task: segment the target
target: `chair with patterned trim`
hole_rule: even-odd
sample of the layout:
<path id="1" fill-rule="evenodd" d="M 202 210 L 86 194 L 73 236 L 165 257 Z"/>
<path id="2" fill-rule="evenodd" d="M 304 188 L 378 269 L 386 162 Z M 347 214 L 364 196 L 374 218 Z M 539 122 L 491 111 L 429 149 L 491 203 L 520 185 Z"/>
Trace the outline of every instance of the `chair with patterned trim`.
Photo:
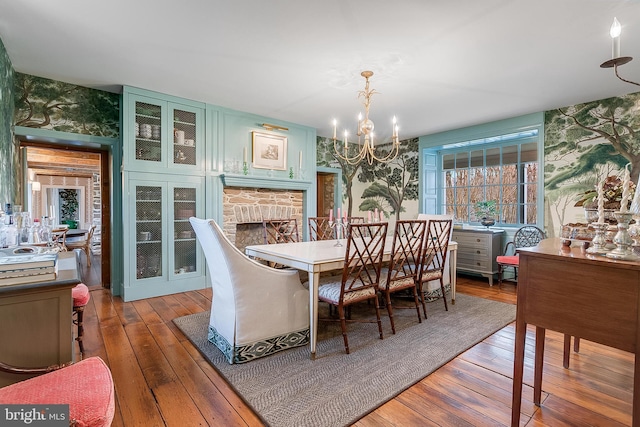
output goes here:
<path id="1" fill-rule="evenodd" d="M 328 240 L 334 239 L 334 235 L 333 230 L 329 222 L 329 217 L 308 217 L 309 231 L 309 236 L 311 241 Z"/>
<path id="2" fill-rule="evenodd" d="M 69 405 L 69 425 L 93 427 L 107 427 L 111 425 L 115 410 L 115 399 L 113 379 L 110 370 L 100 357 L 91 357 L 72 364 L 42 368 L 23 368 L 10 365 L 0 362 L 0 371 L 15 374 L 40 375 L 0 388 L 0 402 L 4 405 Z"/>
<path id="3" fill-rule="evenodd" d="M 514 268 L 516 282 L 517 280 L 517 270 L 519 266 L 519 254 L 517 253 L 517 249 L 527 247 L 531 247 L 536 246 L 539 242 L 545 238 L 545 232 L 538 227 L 528 225 L 530 226 L 524 226 L 517 230 L 512 241 L 508 242 L 505 247 L 503 255 L 497 256 L 496 260 L 498 267 L 498 282 L 501 287 L 505 268 Z"/>
<path id="4" fill-rule="evenodd" d="M 392 305 L 391 294 L 399 291 L 412 290 L 419 323 L 421 323 L 420 304 L 417 289 L 417 284 L 420 262 L 427 222 L 420 220 L 400 220 L 395 223 L 394 238 L 391 251 L 392 255 L 388 268 L 383 268 L 378 288 L 381 294 L 385 296 L 385 300 L 393 334 L 396 334 Z"/>
<path id="5" fill-rule="evenodd" d="M 379 283 L 388 222 L 372 224 L 349 224 L 347 228 L 347 241 L 345 253 L 344 266 L 340 275 L 329 276 L 320 279 L 318 291 L 319 300 L 337 307 L 338 314 L 343 336 L 345 350 L 348 355 L 350 353 L 346 322 L 374 322 L 369 320 L 351 319 L 347 320 L 345 311 L 350 305 L 365 301 L 374 301 L 379 334 L 380 339 L 383 339 L 383 335 L 377 291 Z M 336 321 L 336 319 L 329 318 L 324 320 Z"/>
<path id="6" fill-rule="evenodd" d="M 448 307 L 444 284 L 445 270 L 447 266 L 448 247 L 452 229 L 452 219 L 430 219 L 427 224 L 427 229 L 421 259 L 421 263 L 418 276 L 418 289 L 422 302 L 425 320 L 427 317 L 426 308 L 423 285 L 426 283 L 433 280 L 438 280 L 443 297 L 445 309 L 448 312 Z"/>
<path id="7" fill-rule="evenodd" d="M 290 348 L 307 344 L 309 340 L 309 291 L 302 286 L 297 269 L 274 269 L 249 258 L 230 242 L 216 222 L 212 219 L 206 220 L 193 217 L 189 219 L 206 258 L 213 293 L 208 330 L 208 340 L 220 349 L 229 364 L 248 362 Z"/>

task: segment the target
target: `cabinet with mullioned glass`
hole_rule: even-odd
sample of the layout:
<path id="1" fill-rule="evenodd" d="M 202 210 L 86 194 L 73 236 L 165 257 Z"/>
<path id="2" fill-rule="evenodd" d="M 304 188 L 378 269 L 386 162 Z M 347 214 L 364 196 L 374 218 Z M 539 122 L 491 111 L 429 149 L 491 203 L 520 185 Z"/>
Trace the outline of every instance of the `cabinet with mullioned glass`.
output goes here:
<path id="1" fill-rule="evenodd" d="M 124 289 L 124 297 L 126 301 L 202 288 L 204 284 L 204 267 L 202 254 L 189 220 L 193 216 L 203 217 L 204 209 L 203 196 L 204 192 L 204 177 L 194 177 L 165 175 L 161 181 L 156 174 L 144 173 L 130 173 L 127 182 L 129 197 L 128 217 L 125 222 L 125 271 L 127 271 Z"/>
<path id="2" fill-rule="evenodd" d="M 147 91 L 125 88 L 124 126 L 125 155 L 123 162 L 126 170 L 149 171 L 164 171 L 169 170 L 173 173 L 196 173 L 204 171 L 205 134 L 204 117 L 205 106 L 199 103 L 163 95 L 149 96 Z"/>

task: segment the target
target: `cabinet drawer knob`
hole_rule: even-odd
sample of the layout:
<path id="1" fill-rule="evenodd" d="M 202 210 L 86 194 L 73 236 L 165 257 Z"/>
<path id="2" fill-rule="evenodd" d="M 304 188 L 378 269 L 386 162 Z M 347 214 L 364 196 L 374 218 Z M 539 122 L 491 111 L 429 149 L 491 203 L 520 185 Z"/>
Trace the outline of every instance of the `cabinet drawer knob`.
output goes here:
<path id="1" fill-rule="evenodd" d="M 476 253 L 479 254 L 482 252 L 479 250 L 477 250 Z"/>
<path id="2" fill-rule="evenodd" d="M 477 242 L 481 242 L 481 239 L 476 239 Z"/>

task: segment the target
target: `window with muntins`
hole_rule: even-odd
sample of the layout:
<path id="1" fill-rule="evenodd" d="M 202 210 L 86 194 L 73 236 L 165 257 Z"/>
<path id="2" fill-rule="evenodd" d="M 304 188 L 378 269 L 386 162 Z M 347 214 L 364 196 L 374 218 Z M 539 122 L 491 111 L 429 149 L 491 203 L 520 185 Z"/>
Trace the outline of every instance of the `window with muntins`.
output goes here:
<path id="1" fill-rule="evenodd" d="M 474 207 L 477 202 L 495 200 L 499 211 L 495 218 L 497 225 L 508 226 L 517 226 L 537 223 L 539 166 L 538 155 L 538 129 L 531 130 L 452 144 L 444 146 L 438 152 L 439 161 L 442 166 L 441 175 L 437 181 L 437 190 L 441 204 L 440 211 L 454 216 L 456 222 L 477 223 L 482 219 L 477 217 Z"/>

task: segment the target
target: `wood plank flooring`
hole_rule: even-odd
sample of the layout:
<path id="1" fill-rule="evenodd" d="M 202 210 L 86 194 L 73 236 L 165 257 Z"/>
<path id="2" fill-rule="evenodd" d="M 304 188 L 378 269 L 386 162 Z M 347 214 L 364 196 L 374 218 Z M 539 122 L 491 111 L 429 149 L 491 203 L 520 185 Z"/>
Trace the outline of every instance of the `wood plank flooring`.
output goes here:
<path id="1" fill-rule="evenodd" d="M 116 414 L 112 426 L 262 426 L 260 419 L 201 356 L 197 350 L 173 324 L 173 318 L 210 309 L 211 295 L 208 289 L 126 303 L 92 280 L 99 275 L 86 268 L 84 279 L 91 289 L 91 299 L 85 311 L 85 356 L 101 356 L 111 368 L 116 388 Z M 510 424 L 510 413 L 515 327 L 512 323 L 469 349 L 435 372 L 355 423 L 355 427 L 410 426 L 505 426 Z M 583 341 L 579 353 L 571 353 L 570 369 L 562 368 L 562 335 L 547 331 L 543 385 L 542 408 L 532 404 L 533 362 L 533 328 L 528 331 L 524 374 L 525 380 L 521 426 L 627 426 L 631 424 L 633 358 L 631 354 Z M 463 276 L 458 279 L 458 292 L 509 303 L 516 302 L 516 287 L 512 284 L 489 287 L 487 280 Z M 94 259 L 93 266 L 99 266 L 99 260 Z"/>

